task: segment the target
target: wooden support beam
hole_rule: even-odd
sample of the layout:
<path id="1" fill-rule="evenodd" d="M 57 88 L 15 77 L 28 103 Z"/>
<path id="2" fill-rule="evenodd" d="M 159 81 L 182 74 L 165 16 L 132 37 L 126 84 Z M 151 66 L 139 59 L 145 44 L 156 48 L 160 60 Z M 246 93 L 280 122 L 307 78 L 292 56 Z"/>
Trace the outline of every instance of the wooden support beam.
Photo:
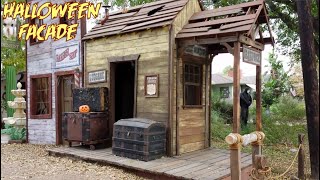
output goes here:
<path id="1" fill-rule="evenodd" d="M 200 39 L 196 38 L 192 39 L 184 40 L 183 39 L 179 40 L 179 46 L 199 45 L 204 45 L 217 44 L 230 42 L 234 42 L 238 41 L 238 40 L 237 36 L 227 36 L 229 37 L 210 38 Z"/>
<path id="2" fill-rule="evenodd" d="M 242 43 L 247 44 L 245 45 L 251 46 L 258 49 L 262 51 L 264 50 L 264 46 L 263 44 L 253 40 L 250 38 L 243 35 L 240 35 L 239 37 L 239 41 Z"/>
<path id="3" fill-rule="evenodd" d="M 260 14 L 263 9 L 264 5 L 260 5 L 257 10 L 255 14 L 256 18 L 255 16 L 254 23 L 257 22 L 258 19 Z M 253 26 L 255 25 L 251 26 L 252 27 L 248 30 L 247 35 L 251 35 L 251 34 L 255 27 Z"/>
<path id="4" fill-rule="evenodd" d="M 233 133 L 235 133 L 239 134 L 240 130 L 240 42 L 235 42 L 234 45 L 234 57 L 233 78 L 233 128 Z M 237 146 L 237 148 L 231 148 L 230 151 L 230 158 L 231 178 L 233 180 L 240 180 L 241 178 L 241 146 Z"/>
<path id="5" fill-rule="evenodd" d="M 261 64 L 260 66 L 256 66 L 256 131 L 262 131 L 262 108 L 261 91 Z M 262 144 L 260 143 L 253 143 L 252 146 L 252 158 L 253 164 L 256 162 L 254 162 L 255 160 L 257 155 L 261 155 L 262 153 Z"/>
<path id="6" fill-rule="evenodd" d="M 220 43 L 220 45 L 225 46 L 227 49 L 229 53 L 233 55 L 234 53 L 234 51 L 232 47 L 227 43 Z"/>

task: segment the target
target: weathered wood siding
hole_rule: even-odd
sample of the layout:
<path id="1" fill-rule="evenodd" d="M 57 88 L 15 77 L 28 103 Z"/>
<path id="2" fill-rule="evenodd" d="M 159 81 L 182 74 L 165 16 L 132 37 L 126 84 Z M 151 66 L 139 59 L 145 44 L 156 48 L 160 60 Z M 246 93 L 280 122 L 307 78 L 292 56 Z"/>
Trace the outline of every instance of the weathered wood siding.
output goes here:
<path id="1" fill-rule="evenodd" d="M 87 41 L 85 46 L 85 83 L 87 87 L 92 87 L 99 86 L 110 87 L 110 69 L 108 59 L 108 57 L 119 56 L 125 56 L 135 54 L 140 54 L 140 58 L 138 60 L 138 76 L 136 81 L 137 85 L 137 96 L 136 101 L 137 117 L 148 118 L 167 124 L 168 118 L 168 75 L 169 29 L 168 27 L 161 27 L 161 28 L 125 34 L 92 40 Z M 147 98 L 144 94 L 144 77 L 149 74 L 159 74 L 159 98 Z M 107 70 L 107 83 L 92 84 L 88 84 L 87 75 L 90 71 L 99 70 L 103 69 Z"/>
<path id="2" fill-rule="evenodd" d="M 174 53 L 173 61 L 173 89 L 172 87 L 173 95 L 172 102 L 173 108 L 172 131 L 172 144 L 174 155 L 204 148 L 204 121 L 205 117 L 204 113 L 204 109 L 183 109 L 183 98 L 182 69 L 182 59 L 178 57 L 177 50 L 177 45 L 178 44 L 174 43 L 172 48 Z M 196 12 L 202 11 L 201 10 L 198 0 L 189 0 L 189 1 L 182 11 L 178 14 L 173 23 L 172 34 L 175 36 L 188 22 L 191 16 Z M 177 145 L 177 132 L 179 135 L 179 145 Z M 179 128 L 176 127 L 178 123 Z"/>
<path id="3" fill-rule="evenodd" d="M 42 144 L 56 144 L 56 118 L 55 114 L 57 113 L 56 108 L 56 102 L 55 81 L 56 81 L 54 73 L 73 70 L 77 67 L 81 69 L 81 59 L 79 66 L 74 66 L 56 69 L 55 66 L 55 50 L 58 48 L 64 47 L 72 45 L 79 45 L 79 50 L 81 49 L 80 44 L 81 35 L 80 24 L 79 18 L 77 21 L 79 24 L 76 35 L 75 39 L 66 42 L 65 38 L 55 41 L 50 38 L 46 41 L 32 45 L 27 41 L 27 84 L 28 121 L 28 133 L 29 143 Z M 52 103 L 52 118 L 48 119 L 31 119 L 30 116 L 30 75 L 36 75 L 47 74 L 52 73 Z M 59 18 L 52 19 L 50 17 L 43 19 L 43 24 L 59 24 L 60 22 Z M 33 4 L 38 3 L 38 7 L 48 1 L 40 0 L 36 0 L 31 2 Z M 66 1 L 58 0 L 54 0 L 50 2 L 54 3 L 53 4 L 57 3 L 62 4 Z M 43 13 L 46 13 L 46 8 Z M 81 52 L 79 52 L 80 57 L 81 56 Z"/>

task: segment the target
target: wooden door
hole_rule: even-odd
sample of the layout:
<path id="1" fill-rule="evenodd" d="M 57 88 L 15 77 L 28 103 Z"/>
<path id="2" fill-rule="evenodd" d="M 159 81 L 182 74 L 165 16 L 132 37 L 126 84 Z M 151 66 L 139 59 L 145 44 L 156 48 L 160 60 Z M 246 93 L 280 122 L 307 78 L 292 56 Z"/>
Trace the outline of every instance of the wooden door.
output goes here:
<path id="1" fill-rule="evenodd" d="M 72 91 L 74 87 L 74 79 L 72 75 L 68 76 L 60 76 L 59 79 L 60 79 L 59 86 L 59 96 L 58 94 L 59 100 L 59 117 L 60 117 L 59 121 L 62 122 L 63 113 L 66 112 L 73 112 L 73 98 Z M 64 140 L 61 136 L 61 140 L 62 144 L 66 145 L 69 143 L 65 141 Z M 58 129 L 62 130 L 62 128 L 60 128 Z M 62 123 L 59 124 L 62 125 Z M 60 134 L 62 134 L 61 132 Z"/>

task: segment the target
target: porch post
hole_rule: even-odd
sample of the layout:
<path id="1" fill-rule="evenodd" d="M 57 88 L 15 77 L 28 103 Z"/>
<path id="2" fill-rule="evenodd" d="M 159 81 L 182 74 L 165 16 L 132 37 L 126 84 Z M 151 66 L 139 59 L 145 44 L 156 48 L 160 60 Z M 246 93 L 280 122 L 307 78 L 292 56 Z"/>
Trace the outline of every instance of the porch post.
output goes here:
<path id="1" fill-rule="evenodd" d="M 258 132 L 262 131 L 262 112 L 261 89 L 261 64 L 256 66 L 256 131 Z M 252 143 L 252 163 L 254 164 L 255 157 L 256 155 L 260 155 L 262 154 L 261 143 L 262 143 L 261 141 L 257 141 L 257 142 Z"/>
<path id="2" fill-rule="evenodd" d="M 234 54 L 233 52 L 234 57 L 233 78 L 233 133 L 239 135 L 240 131 L 240 42 L 238 41 L 234 43 Z M 234 180 L 240 180 L 241 178 L 241 144 L 240 142 L 236 144 L 231 146 L 230 147 L 230 155 L 231 175 L 231 179 Z"/>

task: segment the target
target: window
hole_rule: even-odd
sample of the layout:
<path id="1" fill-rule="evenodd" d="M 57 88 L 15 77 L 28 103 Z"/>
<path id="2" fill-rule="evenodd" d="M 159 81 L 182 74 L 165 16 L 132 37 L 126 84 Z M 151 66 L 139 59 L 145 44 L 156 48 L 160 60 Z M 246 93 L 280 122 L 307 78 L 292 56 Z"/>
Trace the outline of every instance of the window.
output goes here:
<path id="1" fill-rule="evenodd" d="M 68 12 L 66 12 L 64 17 L 61 17 L 60 20 L 60 24 L 67 24 L 69 26 L 73 24 L 77 23 L 77 21 L 76 16 L 77 16 L 76 12 L 73 12 L 74 18 L 70 19 L 68 19 Z M 61 31 L 61 34 L 65 33 L 64 32 L 63 28 Z M 76 32 L 74 32 L 73 34 L 74 36 Z M 69 2 L 72 3 L 72 2 L 73 1 Z"/>
<path id="2" fill-rule="evenodd" d="M 32 25 L 37 25 L 37 29 L 38 28 L 42 25 L 43 25 L 43 20 L 41 20 L 37 18 L 33 19 L 30 21 L 31 26 Z M 30 45 L 32 45 L 42 42 L 40 41 L 36 38 L 34 38 L 30 37 Z M 42 36 L 44 36 L 43 30 L 40 34 L 40 36 L 44 37 Z"/>
<path id="3" fill-rule="evenodd" d="M 220 87 L 220 97 L 223 98 L 229 98 L 229 93 L 230 95 L 229 91 L 229 88 L 227 87 Z"/>
<path id="4" fill-rule="evenodd" d="M 187 64 L 185 64 L 184 67 L 184 105 L 201 105 L 202 85 L 201 80 L 202 78 L 201 73 L 202 75 L 202 70 L 201 65 Z"/>
<path id="5" fill-rule="evenodd" d="M 31 87 L 30 85 L 31 90 L 30 103 L 31 110 L 30 111 L 30 117 L 33 119 L 50 119 L 51 117 L 51 83 L 52 85 L 51 78 L 51 74 L 46 74 L 48 75 L 39 75 L 31 76 L 30 79 Z"/>

